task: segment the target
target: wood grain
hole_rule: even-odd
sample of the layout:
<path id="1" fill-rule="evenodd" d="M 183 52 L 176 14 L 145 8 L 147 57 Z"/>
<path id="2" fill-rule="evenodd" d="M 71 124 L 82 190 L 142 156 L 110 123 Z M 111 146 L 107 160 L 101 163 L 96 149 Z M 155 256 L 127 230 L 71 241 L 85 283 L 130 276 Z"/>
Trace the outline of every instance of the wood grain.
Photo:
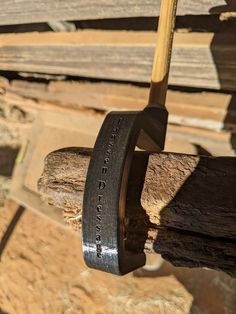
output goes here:
<path id="1" fill-rule="evenodd" d="M 105 79 L 145 82 L 150 82 L 152 62 L 156 37 L 154 32 L 97 31 L 96 31 L 82 31 L 66 33 L 37 33 L 0 35 L 0 70 L 20 71 L 72 75 Z M 176 33 L 175 36 L 169 83 L 174 85 L 231 90 L 236 91 L 236 36 L 228 34 L 196 33 L 186 34 Z"/>
<path id="2" fill-rule="evenodd" d="M 81 0 L 67 0 L 63 1 L 57 0 L 43 0 L 36 2 L 33 0 L 24 0 L 20 1 L 16 0 L 1 0 L 0 25 L 18 24 L 25 23 L 45 22 L 49 21 L 72 20 L 100 19 L 107 18 L 128 17 L 149 16 L 157 16 L 160 8 L 160 0 L 154 2 L 150 0 L 136 0 L 135 3 L 130 0 L 107 0 L 100 3 L 94 0 L 87 0 L 86 3 Z M 179 3 L 178 14 L 181 15 L 190 14 L 194 15 L 199 14 L 209 14 L 209 12 L 218 13 L 224 10 L 229 11 L 233 9 L 222 0 L 192 1 L 180 0 Z"/>
<path id="3" fill-rule="evenodd" d="M 16 102 L 23 110 L 28 111 L 32 108 L 41 109 L 46 108 L 46 103 L 53 104 L 59 108 L 82 110 L 82 108 L 96 111 L 102 113 L 114 110 L 142 110 L 147 103 L 149 89 L 145 87 L 139 87 L 126 84 L 77 82 L 73 81 L 50 81 L 48 84 L 44 83 L 36 83 L 20 80 L 14 80 L 10 83 L 2 78 L 2 85 L 0 81 L 0 87 L 3 91 L 1 98 L 6 107 L 1 109 L 6 111 L 8 106 L 12 106 Z M 201 92 L 191 93 L 169 90 L 168 89 L 166 105 L 169 112 L 169 123 L 218 131 L 226 130 L 236 132 L 236 98 L 234 94 L 223 94 L 208 92 Z M 32 104 L 28 103 L 30 99 L 38 101 Z"/>
<path id="4" fill-rule="evenodd" d="M 105 83 L 63 82 L 50 82 L 49 84 L 28 82 L 19 80 L 10 82 L 4 80 L 0 81 L 0 106 L 2 113 L 0 120 L 0 124 L 5 126 L 15 128 L 14 132 L 28 128 L 30 132 L 31 125 L 39 111 L 65 113 L 94 115 L 98 121 L 101 121 L 106 113 L 113 110 L 142 110 L 147 103 L 148 93 L 148 88 L 144 88 L 128 85 Z M 196 153 L 210 153 L 217 156 L 234 156 L 236 147 L 235 138 L 234 134 L 236 130 L 235 109 L 235 103 L 236 99 L 234 94 L 202 93 L 187 93 L 169 90 L 167 96 L 167 108 L 169 112 L 169 123 L 167 133 L 166 150 L 177 152 Z"/>
<path id="5" fill-rule="evenodd" d="M 236 246 L 236 196 L 234 192 L 236 181 L 236 165 L 235 158 L 223 157 L 218 158 L 169 153 L 153 154 L 148 157 L 146 153 L 136 153 L 132 166 L 129 182 L 126 213 L 128 221 L 127 233 L 129 238 L 127 245 L 136 250 L 144 250 L 148 252 L 157 252 L 162 254 L 164 258 L 179 266 L 196 267 L 208 267 L 223 270 L 235 276 Z M 74 229 L 79 230 L 81 226 L 83 193 L 87 169 L 90 158 L 91 151 L 77 148 L 69 148 L 50 153 L 45 160 L 45 168 L 38 185 L 40 193 L 46 202 L 62 209 L 64 213 L 64 218 Z M 143 182 L 145 166 L 148 159 L 148 164 L 144 182 Z M 140 247 L 144 237 L 146 241 L 145 247 Z"/>

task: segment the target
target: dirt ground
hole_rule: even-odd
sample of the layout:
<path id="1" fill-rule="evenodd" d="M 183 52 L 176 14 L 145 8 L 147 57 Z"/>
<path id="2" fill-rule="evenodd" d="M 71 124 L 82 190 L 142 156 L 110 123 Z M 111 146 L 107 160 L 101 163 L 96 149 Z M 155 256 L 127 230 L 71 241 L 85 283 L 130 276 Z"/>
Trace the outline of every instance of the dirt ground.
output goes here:
<path id="1" fill-rule="evenodd" d="M 182 314 L 186 313 L 199 314 L 236 314 L 236 280 L 222 273 L 214 271 L 199 269 L 176 268 L 165 262 L 159 271 L 153 272 L 139 270 L 124 277 L 118 277 L 87 269 L 82 259 L 81 250 L 81 241 L 79 235 L 64 227 L 51 221 L 44 217 L 8 201 L 5 206 L 0 208 L 0 304 L 0 313 L 18 314 L 25 313 L 90 313 L 131 313 Z"/>

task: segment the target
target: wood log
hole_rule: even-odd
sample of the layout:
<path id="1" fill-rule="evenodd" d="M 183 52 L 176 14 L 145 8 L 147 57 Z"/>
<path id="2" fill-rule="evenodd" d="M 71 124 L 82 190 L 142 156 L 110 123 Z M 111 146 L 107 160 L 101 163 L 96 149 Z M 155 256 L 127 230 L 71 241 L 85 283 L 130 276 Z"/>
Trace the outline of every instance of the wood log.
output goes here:
<path id="1" fill-rule="evenodd" d="M 81 0 L 67 0 L 63 1 L 57 0 L 42 0 L 36 4 L 34 0 L 25 0 L 21 1 L 13 0 L 1 0 L 0 25 L 5 25 L 53 21 L 78 20 L 111 18 L 124 17 L 153 16 L 157 16 L 160 8 L 160 0 L 154 2 L 150 0 L 136 0 L 135 3 L 129 0 L 123 1 L 112 0 L 103 1 L 98 5 L 97 1 L 91 0 L 87 0 L 86 3 Z M 230 11 L 234 10 L 234 5 L 226 4 L 224 0 L 217 0 L 197 1 L 189 0 L 189 1 L 179 0 L 178 13 L 180 15 L 190 14 L 193 15 L 200 14 L 219 13 L 223 11 Z"/>
<path id="2" fill-rule="evenodd" d="M 37 33 L 0 35 L 0 70 L 20 71 L 72 75 L 105 79 L 133 81 L 138 82 L 150 82 L 151 72 L 156 35 L 154 32 L 96 31 L 78 31 L 80 32 L 56 33 Z M 232 34 L 193 33 L 189 34 L 175 33 L 169 84 L 175 85 L 230 90 L 236 91 L 236 37 Z"/>
<path id="3" fill-rule="evenodd" d="M 127 229 L 128 239 L 127 244 L 132 250 L 160 253 L 165 259 L 178 266 L 197 267 L 207 267 L 224 271 L 236 277 L 235 263 L 236 259 L 236 195 L 234 190 L 236 183 L 236 163 L 235 158 L 227 157 L 208 157 L 169 153 L 153 154 L 149 155 L 142 152 L 136 152 L 133 161 L 128 185 L 126 215 L 128 220 Z M 65 221 L 76 230 L 80 230 L 81 226 L 83 193 L 87 169 L 90 158 L 91 150 L 78 148 L 68 148 L 50 153 L 46 158 L 44 171 L 38 183 L 38 189 L 44 201 L 62 209 L 64 214 Z"/>

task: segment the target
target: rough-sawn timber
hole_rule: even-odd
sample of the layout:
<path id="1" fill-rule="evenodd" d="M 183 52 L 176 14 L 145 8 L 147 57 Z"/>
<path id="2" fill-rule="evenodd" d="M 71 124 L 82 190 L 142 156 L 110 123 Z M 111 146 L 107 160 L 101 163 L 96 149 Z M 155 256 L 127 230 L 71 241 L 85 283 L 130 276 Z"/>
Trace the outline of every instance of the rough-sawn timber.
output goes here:
<path id="1" fill-rule="evenodd" d="M 58 0 L 43 0 L 36 2 L 33 0 L 1 0 L 0 25 L 43 22 L 52 21 L 57 21 L 97 19 L 129 17 L 147 16 L 158 16 L 161 1 L 143 0 L 137 0 L 134 2 L 131 0 L 107 0 L 100 3 L 96 0 L 87 0 L 86 2 L 82 0 L 66 0 L 62 1 Z M 223 11 L 230 11 L 234 9 L 232 5 L 227 4 L 222 0 L 210 0 L 204 1 L 184 0 L 180 0 L 177 13 L 181 15 L 189 14 L 194 15 L 200 14 L 219 13 Z"/>
<path id="2" fill-rule="evenodd" d="M 44 33 L 10 34 L 0 35 L 0 70 L 32 72 L 69 75 L 105 79 L 140 82 L 150 82 L 152 62 L 156 38 L 155 32 L 109 31 L 80 31 L 64 33 Z M 175 33 L 169 83 L 173 85 L 229 90 L 236 91 L 236 37 L 232 34 L 194 33 L 187 34 L 181 33 Z"/>

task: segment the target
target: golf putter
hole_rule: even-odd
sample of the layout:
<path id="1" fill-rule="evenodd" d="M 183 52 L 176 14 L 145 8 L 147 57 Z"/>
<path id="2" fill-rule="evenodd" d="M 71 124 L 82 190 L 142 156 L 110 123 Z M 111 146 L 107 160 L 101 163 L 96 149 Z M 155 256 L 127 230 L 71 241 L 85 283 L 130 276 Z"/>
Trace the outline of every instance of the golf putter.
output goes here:
<path id="1" fill-rule="evenodd" d="M 142 111 L 130 111 L 112 112 L 107 115 L 99 132 L 93 151 L 89 166 L 86 180 L 83 204 L 82 223 L 83 251 L 84 259 L 88 267 L 119 275 L 123 275 L 143 266 L 146 260 L 145 254 L 130 251 L 126 247 L 126 228 L 125 215 L 127 184 L 133 155 L 136 146 L 150 152 L 161 152 L 164 148 L 166 130 L 168 119 L 168 113 L 165 107 L 165 101 L 168 82 L 168 77 L 172 46 L 174 25 L 176 13 L 177 0 L 162 0 L 159 20 L 157 42 L 155 52 L 148 106 Z"/>

